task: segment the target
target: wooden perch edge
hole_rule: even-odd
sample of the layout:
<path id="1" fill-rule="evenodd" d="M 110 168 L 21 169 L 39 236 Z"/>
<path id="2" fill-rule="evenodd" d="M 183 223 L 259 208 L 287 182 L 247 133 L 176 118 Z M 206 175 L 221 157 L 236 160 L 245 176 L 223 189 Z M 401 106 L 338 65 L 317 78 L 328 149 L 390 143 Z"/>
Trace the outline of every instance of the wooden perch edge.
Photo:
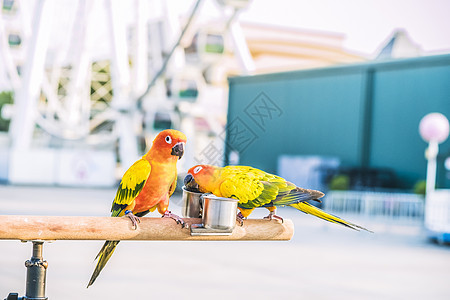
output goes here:
<path id="1" fill-rule="evenodd" d="M 283 223 L 276 220 L 250 219 L 245 220 L 242 227 L 237 224 L 232 234 L 228 236 L 190 236 L 190 228 L 183 228 L 172 219 L 166 218 L 143 217 L 137 230 L 132 229 L 129 218 L 99 217 L 57 216 L 24 216 L 2 215 L 0 219 L 0 239 L 35 240 L 211 240 L 215 241 L 224 240 L 289 240 L 293 237 L 294 227 L 292 221 L 285 218 Z M 188 218 L 183 220 L 190 225 L 201 223 L 201 219 Z"/>

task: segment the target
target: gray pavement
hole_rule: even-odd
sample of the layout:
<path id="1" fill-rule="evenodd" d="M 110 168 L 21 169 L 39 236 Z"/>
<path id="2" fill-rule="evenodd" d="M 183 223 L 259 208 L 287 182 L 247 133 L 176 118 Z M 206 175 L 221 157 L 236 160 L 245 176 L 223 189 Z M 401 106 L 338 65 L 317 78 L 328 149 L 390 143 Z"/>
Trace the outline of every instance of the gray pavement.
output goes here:
<path id="1" fill-rule="evenodd" d="M 127 241 L 121 242 L 108 264 L 92 287 L 85 289 L 94 266 L 93 260 L 103 242 L 99 241 L 58 241 L 44 245 L 44 257 L 49 263 L 47 278 L 47 296 L 51 299 L 153 299 L 159 298 L 204 299 L 378 299 L 450 299 L 450 247 L 429 243 L 421 227 L 371 221 L 346 217 L 376 232 L 374 234 L 358 232 L 319 220 L 289 208 L 283 208 L 278 213 L 284 217 L 292 219 L 295 225 L 295 234 L 293 240 L 286 242 L 131 242 Z M 110 205 L 115 193 L 114 189 L 89 189 L 9 186 L 0 186 L 0 214 L 83 216 L 109 216 Z M 26 271 L 23 262 L 31 256 L 31 244 L 17 241 L 0 241 L 0 300 L 13 291 L 24 293 Z M 172 211 L 180 213 L 179 198 L 175 197 L 171 205 Z M 251 217 L 260 217 L 266 214 L 265 209 L 257 212 Z"/>

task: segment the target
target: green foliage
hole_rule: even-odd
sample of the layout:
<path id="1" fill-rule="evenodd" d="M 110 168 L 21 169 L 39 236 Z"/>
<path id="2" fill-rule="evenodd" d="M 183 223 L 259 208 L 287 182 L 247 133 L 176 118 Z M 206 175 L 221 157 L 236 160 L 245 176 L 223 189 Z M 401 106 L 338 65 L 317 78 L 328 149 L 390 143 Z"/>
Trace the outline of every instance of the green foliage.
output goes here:
<path id="1" fill-rule="evenodd" d="M 340 174 L 341 175 L 337 175 L 332 178 L 329 184 L 329 189 L 332 190 L 348 190 L 350 185 L 350 180 L 349 176 Z"/>
<path id="2" fill-rule="evenodd" d="M 13 93 L 10 91 L 5 91 L 0 93 L 0 113 L 2 109 L 4 104 L 12 104 L 13 102 Z M 1 113 L 0 115 L 0 131 L 8 131 L 10 122 L 10 120 L 6 120 L 1 117 Z"/>
<path id="3" fill-rule="evenodd" d="M 414 193 L 420 195 L 425 195 L 426 193 L 426 182 L 425 180 L 421 180 L 417 182 L 416 183 L 413 188 Z"/>

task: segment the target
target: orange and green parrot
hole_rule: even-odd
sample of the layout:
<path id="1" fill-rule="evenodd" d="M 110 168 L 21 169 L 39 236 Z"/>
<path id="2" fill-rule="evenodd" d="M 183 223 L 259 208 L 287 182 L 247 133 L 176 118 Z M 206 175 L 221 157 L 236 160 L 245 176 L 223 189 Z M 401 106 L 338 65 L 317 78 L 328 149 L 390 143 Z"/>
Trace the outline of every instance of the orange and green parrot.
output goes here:
<path id="1" fill-rule="evenodd" d="M 197 165 L 189 169 L 184 181 L 185 186 L 188 190 L 195 191 L 199 191 L 203 193 L 211 193 L 219 197 L 233 198 L 238 200 L 238 207 L 239 211 L 237 219 L 242 225 L 242 220 L 248 217 L 255 208 L 264 207 L 269 210 L 269 215 L 264 218 L 284 220 L 275 214 L 277 206 L 291 206 L 303 212 L 333 223 L 339 224 L 357 230 L 361 229 L 369 231 L 361 226 L 351 223 L 333 215 L 329 214 L 305 201 L 315 200 L 320 202 L 319 198 L 325 196 L 322 192 L 314 190 L 300 188 L 280 177 L 249 166 L 232 166 L 220 167 L 209 165 Z"/>
<path id="2" fill-rule="evenodd" d="M 186 136 L 182 133 L 176 130 L 169 129 L 159 133 L 154 140 L 151 149 L 142 158 L 137 161 L 127 170 L 123 176 L 112 204 L 111 213 L 111 217 L 120 217 L 125 216 L 129 218 L 136 230 L 140 220 L 139 218 L 156 209 L 165 217 L 169 217 L 184 225 L 184 221 L 179 217 L 168 210 L 169 198 L 173 193 L 175 189 L 177 180 L 177 161 L 183 156 L 186 142 Z M 106 241 L 96 257 L 98 261 L 87 287 L 93 284 L 99 274 L 113 253 L 119 241 Z"/>

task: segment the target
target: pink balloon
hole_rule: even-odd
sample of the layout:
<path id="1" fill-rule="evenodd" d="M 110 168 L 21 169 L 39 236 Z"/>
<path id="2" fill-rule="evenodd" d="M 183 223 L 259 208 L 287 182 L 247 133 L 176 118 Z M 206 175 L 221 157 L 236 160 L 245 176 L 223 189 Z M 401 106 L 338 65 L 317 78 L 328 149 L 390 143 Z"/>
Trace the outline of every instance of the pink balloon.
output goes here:
<path id="1" fill-rule="evenodd" d="M 422 138 L 427 142 L 434 140 L 439 143 L 444 142 L 447 138 L 449 134 L 449 122 L 447 118 L 443 114 L 439 113 L 430 113 L 421 119 L 419 126 L 419 131 Z"/>

